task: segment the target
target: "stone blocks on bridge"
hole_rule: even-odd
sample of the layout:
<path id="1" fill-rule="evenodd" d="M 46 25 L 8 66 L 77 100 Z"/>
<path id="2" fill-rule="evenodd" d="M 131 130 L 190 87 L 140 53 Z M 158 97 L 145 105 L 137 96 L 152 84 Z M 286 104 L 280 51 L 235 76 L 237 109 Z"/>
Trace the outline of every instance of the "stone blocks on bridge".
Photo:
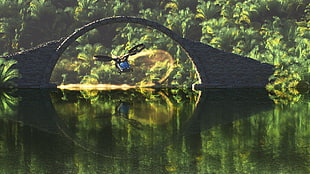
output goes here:
<path id="1" fill-rule="evenodd" d="M 7 56 L 6 59 L 13 59 L 18 62 L 12 67 L 18 69 L 22 78 L 14 79 L 16 83 L 19 88 L 37 88 L 56 87 L 56 85 L 49 84 L 49 80 L 50 74 L 46 74 L 46 71 L 49 66 L 50 62 L 51 61 L 56 50 L 60 43 L 61 43 L 62 39 L 60 40 L 52 41 L 42 44 L 30 49 L 26 50 Z"/>
<path id="2" fill-rule="evenodd" d="M 202 43 L 198 42 L 194 42 L 188 45 L 187 51 L 189 55 L 193 60 L 196 64 L 197 69 L 201 79 L 201 84 L 195 84 L 196 88 L 243 88 L 264 88 L 269 81 L 269 77 L 273 74 L 274 70 L 274 66 L 266 63 L 262 63 L 258 61 L 251 58 L 245 57 L 235 54 L 222 51 L 214 48 Z"/>

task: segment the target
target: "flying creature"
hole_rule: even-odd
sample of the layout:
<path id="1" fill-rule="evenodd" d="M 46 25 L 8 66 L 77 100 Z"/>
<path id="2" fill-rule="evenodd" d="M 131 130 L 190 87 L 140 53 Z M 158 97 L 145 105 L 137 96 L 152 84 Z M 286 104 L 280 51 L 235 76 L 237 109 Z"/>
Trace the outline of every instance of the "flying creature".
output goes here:
<path id="1" fill-rule="evenodd" d="M 129 57 L 138 53 L 142 51 L 145 47 L 145 45 L 143 44 L 139 44 L 130 49 L 129 50 L 127 54 L 113 58 L 109 56 L 99 55 L 95 55 L 93 58 L 94 60 L 99 61 L 114 61 L 115 63 L 116 68 L 119 70 L 119 73 L 130 72 L 132 72 L 133 71 L 130 64 L 129 65 L 128 59 Z"/>

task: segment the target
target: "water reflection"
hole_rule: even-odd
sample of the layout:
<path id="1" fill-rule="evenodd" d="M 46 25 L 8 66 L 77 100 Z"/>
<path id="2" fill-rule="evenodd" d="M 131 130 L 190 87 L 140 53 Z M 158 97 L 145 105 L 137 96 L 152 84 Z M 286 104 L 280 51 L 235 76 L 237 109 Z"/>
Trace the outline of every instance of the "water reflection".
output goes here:
<path id="1" fill-rule="evenodd" d="M 191 119 L 191 123 L 188 124 L 187 133 L 193 134 L 198 133 L 199 134 L 201 130 L 205 130 L 211 128 L 220 124 L 229 123 L 236 120 L 251 116 L 256 113 L 259 113 L 272 110 L 274 107 L 273 101 L 269 99 L 267 91 L 263 89 L 208 89 L 202 93 L 195 113 Z"/>
<path id="2" fill-rule="evenodd" d="M 302 96 L 296 104 L 274 105 L 264 90 L 237 90 L 229 89 L 204 91 L 200 94 L 194 91 L 177 89 L 141 89 L 101 91 L 33 90 L 24 90 L 0 92 L 0 155 L 0 167 L 3 173 L 161 173 L 304 173 L 308 173 L 310 169 L 309 150 L 310 138 L 308 133 L 310 120 L 309 115 L 310 103 L 308 95 Z"/>

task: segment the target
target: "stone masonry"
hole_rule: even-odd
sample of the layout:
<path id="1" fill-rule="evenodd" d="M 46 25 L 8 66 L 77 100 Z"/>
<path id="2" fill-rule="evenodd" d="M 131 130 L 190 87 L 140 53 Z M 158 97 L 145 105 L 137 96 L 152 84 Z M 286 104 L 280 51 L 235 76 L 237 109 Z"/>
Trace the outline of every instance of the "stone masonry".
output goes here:
<path id="1" fill-rule="evenodd" d="M 17 61 L 17 63 L 12 67 L 18 69 L 21 76 L 21 78 L 15 79 L 15 81 L 20 88 L 37 88 L 56 87 L 56 85 L 54 85 L 47 83 L 41 81 L 47 77 L 45 76 L 49 76 L 51 75 L 47 74 L 44 73 L 46 69 L 48 64 L 50 64 L 52 58 L 57 48 L 62 41 L 62 39 L 54 41 L 52 41 L 42 44 L 30 49 L 15 53 L 4 58 L 9 59 L 13 59 Z"/>

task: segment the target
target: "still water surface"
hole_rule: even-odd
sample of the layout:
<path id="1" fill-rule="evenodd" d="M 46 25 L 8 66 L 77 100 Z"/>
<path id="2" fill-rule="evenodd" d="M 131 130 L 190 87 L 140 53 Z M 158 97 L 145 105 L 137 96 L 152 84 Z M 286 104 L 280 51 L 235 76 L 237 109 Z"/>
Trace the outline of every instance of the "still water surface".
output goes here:
<path id="1" fill-rule="evenodd" d="M 221 89 L 196 92 L 190 90 L 174 89 L 150 89 L 97 91 L 37 90 L 24 89 L 24 90 L 0 91 L 0 173 L 173 173 L 300 173 L 310 173 L 310 101 L 308 95 L 301 95 L 289 102 L 276 102 L 269 97 L 267 91 L 256 89 Z"/>

